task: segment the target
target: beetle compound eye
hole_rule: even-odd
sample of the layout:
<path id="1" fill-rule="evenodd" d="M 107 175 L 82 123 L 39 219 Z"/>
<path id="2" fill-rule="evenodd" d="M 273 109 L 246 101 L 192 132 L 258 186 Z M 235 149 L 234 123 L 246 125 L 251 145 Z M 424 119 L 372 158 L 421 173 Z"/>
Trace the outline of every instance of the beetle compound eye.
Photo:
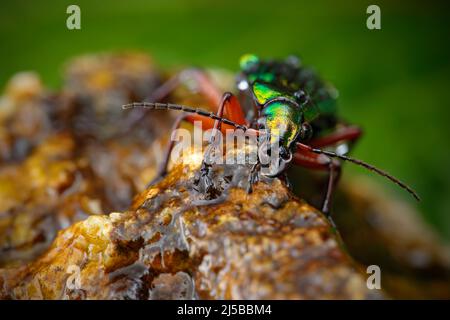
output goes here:
<path id="1" fill-rule="evenodd" d="M 306 94 L 303 90 L 299 90 L 295 92 L 294 95 L 297 100 L 300 104 L 304 104 L 308 99 L 308 98 Z"/>
<path id="2" fill-rule="evenodd" d="M 287 57 L 286 60 L 285 60 L 288 65 L 294 68 L 296 68 L 300 67 L 301 63 L 299 56 L 291 55 Z"/>
<path id="3" fill-rule="evenodd" d="M 304 122 L 302 125 L 300 137 L 302 141 L 307 141 L 311 139 L 313 134 L 313 130 L 311 126 L 308 122 Z"/>
<path id="4" fill-rule="evenodd" d="M 252 69 L 256 68 L 259 62 L 259 58 L 255 55 L 253 54 L 246 54 L 242 56 L 240 60 L 240 67 L 242 71 L 247 72 L 251 71 Z"/>

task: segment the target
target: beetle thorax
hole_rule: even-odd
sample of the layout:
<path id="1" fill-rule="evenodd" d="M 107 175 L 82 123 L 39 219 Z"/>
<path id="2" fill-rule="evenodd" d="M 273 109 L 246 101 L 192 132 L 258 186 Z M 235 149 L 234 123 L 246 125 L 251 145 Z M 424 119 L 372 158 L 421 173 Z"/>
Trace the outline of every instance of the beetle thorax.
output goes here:
<path id="1" fill-rule="evenodd" d="M 283 101 L 273 101 L 265 106 L 262 111 L 262 117 L 260 122 L 268 132 L 270 135 L 270 144 L 278 143 L 288 149 L 296 139 L 301 129 L 301 112 L 297 106 Z"/>

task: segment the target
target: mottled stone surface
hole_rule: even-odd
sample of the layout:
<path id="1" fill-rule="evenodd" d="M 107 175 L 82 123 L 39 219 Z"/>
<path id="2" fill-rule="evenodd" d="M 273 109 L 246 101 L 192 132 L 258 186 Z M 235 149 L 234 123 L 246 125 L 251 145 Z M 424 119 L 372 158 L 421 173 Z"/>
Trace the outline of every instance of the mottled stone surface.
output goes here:
<path id="1" fill-rule="evenodd" d="M 396 199 L 389 195 L 366 177 L 361 177 L 348 180 L 341 185 L 340 192 L 337 198 L 335 219 L 340 233 L 351 255 L 359 262 L 365 265 L 378 264 L 382 271 L 382 287 L 393 297 L 408 299 L 450 299 L 450 246 L 442 242 L 431 227 L 425 223 L 419 212 L 407 202 Z"/>
<path id="2" fill-rule="evenodd" d="M 34 298 L 56 299 L 67 298 L 112 299 L 317 299 L 347 299 L 380 298 L 381 292 L 367 290 L 365 276 L 343 250 L 335 233 L 323 214 L 293 196 L 279 179 L 257 183 L 252 194 L 247 194 L 240 186 L 242 181 L 246 181 L 247 168 L 238 166 L 231 168 L 217 167 L 214 181 L 223 188 L 221 198 L 205 201 L 203 195 L 195 190 L 193 183 L 196 166 L 178 164 L 164 180 L 137 196 L 131 208 L 126 212 L 91 217 L 60 232 L 50 249 L 40 258 L 26 267 L 1 271 L 0 275 L 3 298 L 27 299 Z M 69 271 L 73 264 L 80 270 L 80 287 L 73 289 L 74 282 Z"/>
<path id="3" fill-rule="evenodd" d="M 58 93 L 45 89 L 37 74 L 30 72 L 19 73 L 10 79 L 0 99 L 0 267 L 18 265 L 34 259 L 50 245 L 58 231 L 93 214 L 103 214 L 128 208 L 135 193 L 143 190 L 155 172 L 155 165 L 162 141 L 155 138 L 167 135 L 165 127 L 170 126 L 171 114 L 146 114 L 132 130 L 122 131 L 123 127 L 116 124 L 120 121 L 127 122 L 133 114 L 122 112 L 121 105 L 133 99 L 145 99 L 158 84 L 160 76 L 154 69 L 150 59 L 146 55 L 129 53 L 113 55 L 109 54 L 84 56 L 75 59 L 67 66 L 63 88 Z"/>
<path id="4" fill-rule="evenodd" d="M 407 299 L 450 299 L 450 246 L 441 240 L 434 230 L 424 220 L 420 212 L 412 205 L 413 199 L 402 200 L 385 190 L 371 178 L 371 173 L 362 171 L 361 175 L 353 176 L 348 176 L 341 180 L 334 198 L 333 217 L 346 248 L 351 256 L 363 266 L 378 265 L 381 271 L 381 286 L 392 298 Z M 316 207 L 320 206 L 323 196 L 315 190 L 326 190 L 326 180 L 322 175 L 318 176 L 310 171 L 294 168 L 290 172 L 290 177 L 293 182 L 295 194 L 299 194 L 309 203 Z"/>

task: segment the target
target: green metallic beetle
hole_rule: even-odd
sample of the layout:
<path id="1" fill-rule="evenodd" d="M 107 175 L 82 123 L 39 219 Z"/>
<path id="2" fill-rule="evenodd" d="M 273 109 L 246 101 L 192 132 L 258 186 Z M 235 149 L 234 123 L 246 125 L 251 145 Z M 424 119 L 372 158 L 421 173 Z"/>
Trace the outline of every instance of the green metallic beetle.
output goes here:
<path id="1" fill-rule="evenodd" d="M 289 57 L 284 60 L 262 60 L 250 53 L 242 57 L 240 61 L 241 71 L 237 78 L 237 88 L 239 92 L 239 98 L 228 92 L 222 95 L 203 71 L 195 69 L 189 69 L 167 81 L 149 98 L 151 102 L 133 103 L 123 107 L 144 107 L 152 109 L 171 109 L 185 112 L 175 124 L 173 129 L 177 129 L 183 120 L 191 122 L 201 121 L 203 130 L 214 129 L 222 130 L 232 128 L 255 133 L 259 136 L 259 148 L 276 145 L 278 164 L 275 169 L 267 173 L 257 170 L 260 163 L 254 165 L 250 174 L 248 192 L 260 173 L 268 177 L 286 177 L 287 164 L 291 163 L 312 169 L 328 171 L 329 175 L 327 189 L 322 211 L 328 213 L 332 193 L 340 174 L 340 163 L 338 159 L 352 162 L 384 176 L 409 192 L 418 200 L 417 194 L 407 185 L 385 172 L 360 160 L 349 157 L 345 155 L 354 142 L 361 136 L 361 131 L 358 127 L 347 124 L 337 117 L 336 106 L 337 91 L 321 80 L 309 69 L 302 66 L 297 57 Z M 153 102 L 165 100 L 176 87 L 186 79 L 186 75 L 197 82 L 199 91 L 214 105 L 218 106 L 215 114 L 202 110 L 176 104 Z M 203 190 L 212 197 L 217 193 L 211 177 L 211 165 L 204 160 L 196 184 L 203 184 Z M 170 154 L 174 144 L 172 140 L 167 149 L 165 159 L 159 171 L 158 178 L 166 174 Z"/>

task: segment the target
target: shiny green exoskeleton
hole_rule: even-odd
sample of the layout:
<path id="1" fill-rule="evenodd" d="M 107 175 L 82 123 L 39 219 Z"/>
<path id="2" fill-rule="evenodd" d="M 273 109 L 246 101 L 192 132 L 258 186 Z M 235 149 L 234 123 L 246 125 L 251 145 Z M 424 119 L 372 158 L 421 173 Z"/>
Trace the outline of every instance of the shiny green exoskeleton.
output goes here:
<path id="1" fill-rule="evenodd" d="M 259 127 L 270 132 L 271 143 L 277 142 L 288 151 L 296 141 L 302 142 L 334 129 L 337 123 L 336 112 L 336 91 L 322 82 L 311 70 L 301 66 L 297 58 L 291 57 L 285 60 L 260 60 L 256 55 L 246 54 L 240 60 L 241 73 L 238 82 L 238 88 L 252 97 L 257 110 L 255 110 Z"/>
<path id="2" fill-rule="evenodd" d="M 268 176 L 276 176 L 284 172 L 287 164 L 292 160 L 296 147 L 300 146 L 306 153 L 311 152 L 328 156 L 355 163 L 379 174 L 389 179 L 412 194 L 415 198 L 419 199 L 416 193 L 407 185 L 385 172 L 360 160 L 343 155 L 348 151 L 348 145 L 344 143 L 342 149 L 336 152 L 320 150 L 314 146 L 329 146 L 340 141 L 352 143 L 360 136 L 361 130 L 357 128 L 350 130 L 349 126 L 338 120 L 336 112 L 336 91 L 318 78 L 311 70 L 301 66 L 298 59 L 294 57 L 290 57 L 284 60 L 260 60 L 256 55 L 246 54 L 240 60 L 241 73 L 238 79 L 238 89 L 252 98 L 253 104 L 256 108 L 253 118 L 257 119 L 257 129 L 262 129 L 269 133 L 270 144 L 279 144 L 280 165 L 278 171 Z M 334 183 L 331 173 L 326 198 L 324 202 L 323 211 L 328 211 L 328 205 Z M 309 163 L 307 165 L 319 168 L 324 164 L 317 158 L 313 164 Z M 341 135 L 336 134 L 339 128 L 346 128 L 345 133 Z M 333 162 L 328 159 L 329 171 L 333 171 Z M 304 160 L 300 158 L 299 163 L 306 164 Z M 309 139 L 313 147 L 307 146 Z M 302 156 L 302 151 L 295 153 Z"/>
<path id="3" fill-rule="evenodd" d="M 361 136 L 361 130 L 355 126 L 350 126 L 338 120 L 336 113 L 336 91 L 318 78 L 311 70 L 301 66 L 297 58 L 291 57 L 284 60 L 260 60 L 256 55 L 244 55 L 240 60 L 241 69 L 237 85 L 243 99 L 238 99 L 230 92 L 224 93 L 216 114 L 192 107 L 168 103 L 148 102 L 127 104 L 123 108 L 138 107 L 181 111 L 195 115 L 191 119 L 183 117 L 192 123 L 197 119 L 216 130 L 221 128 L 222 123 L 258 136 L 258 154 L 274 156 L 278 164 L 275 169 L 261 174 L 268 177 L 277 177 L 283 174 L 292 159 L 294 164 L 318 170 L 327 170 L 329 174 L 326 194 L 322 210 L 328 212 L 332 192 L 340 172 L 340 163 L 337 159 L 354 163 L 387 178 L 406 190 L 418 200 L 418 195 L 407 185 L 386 172 L 358 159 L 347 156 L 348 146 L 356 141 Z M 217 193 L 211 177 L 211 165 L 203 159 L 196 185 L 202 184 L 206 193 L 210 196 Z M 169 94 L 181 81 L 181 74 L 162 85 L 155 96 L 161 99 Z M 213 85 L 200 71 L 191 71 L 202 89 L 204 95 L 210 97 Z M 257 169 L 272 164 L 262 163 L 259 158 L 252 168 L 249 177 L 249 191 L 256 180 L 255 175 L 259 174 Z M 167 166 L 173 143 L 169 143 L 164 162 L 159 170 L 158 179 L 167 172 Z M 252 113 L 248 108 L 248 101 L 254 109 Z M 209 148 L 204 158 L 207 159 L 212 148 Z M 176 128 L 180 126 L 181 120 L 176 122 Z M 224 111 L 228 113 L 228 118 L 224 117 Z M 212 126 L 210 119 L 216 120 Z M 336 148 L 333 152 L 330 148 Z M 326 150 L 320 148 L 325 146 Z"/>

